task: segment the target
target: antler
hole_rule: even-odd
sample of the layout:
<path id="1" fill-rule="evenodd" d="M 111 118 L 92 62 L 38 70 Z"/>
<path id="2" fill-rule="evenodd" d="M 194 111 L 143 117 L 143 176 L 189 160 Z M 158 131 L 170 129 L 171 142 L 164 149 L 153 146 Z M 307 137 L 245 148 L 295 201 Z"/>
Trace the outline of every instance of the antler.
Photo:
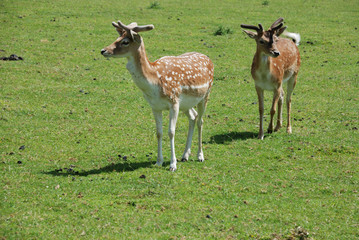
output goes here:
<path id="1" fill-rule="evenodd" d="M 253 25 L 240 24 L 242 25 L 239 25 L 243 28 L 250 29 L 257 31 L 257 33 L 261 33 L 263 32 L 263 28 L 261 24 L 258 24 L 258 27 Z"/>
<path id="2" fill-rule="evenodd" d="M 263 28 L 261 24 L 258 24 L 258 27 L 253 25 L 251 25 L 241 24 L 242 29 L 243 28 L 255 30 L 257 32 L 257 36 L 260 37 L 263 35 Z M 246 34 L 250 33 L 250 31 L 242 30 L 248 33 Z"/>
<path id="3" fill-rule="evenodd" d="M 133 31 L 138 32 L 136 33 L 140 32 L 149 31 L 153 29 L 154 29 L 154 25 L 150 24 L 150 25 L 137 26 L 133 28 Z"/>
<path id="4" fill-rule="evenodd" d="M 112 24 L 117 30 L 120 34 L 122 34 L 121 31 L 123 31 L 123 30 L 127 32 L 127 36 L 131 38 L 132 40 L 136 39 L 133 36 L 139 32 L 148 31 L 154 29 L 154 27 L 151 23 L 151 25 L 149 25 L 137 26 L 139 25 L 135 22 L 134 22 L 128 25 L 123 24 L 121 21 L 116 22 L 112 22 Z"/>
<path id="5" fill-rule="evenodd" d="M 271 26 L 269 29 L 270 30 L 275 31 L 279 29 L 283 26 L 283 21 L 285 20 L 281 17 L 275 21 Z"/>
<path id="6" fill-rule="evenodd" d="M 151 23 L 151 25 L 147 25 L 139 26 L 138 25 L 136 22 L 134 22 L 128 25 L 123 24 L 121 21 L 118 21 L 118 23 L 112 22 L 112 24 L 115 28 L 125 30 L 127 32 L 128 32 L 132 31 L 137 33 L 139 32 L 148 31 L 154 29 L 154 27 Z"/>

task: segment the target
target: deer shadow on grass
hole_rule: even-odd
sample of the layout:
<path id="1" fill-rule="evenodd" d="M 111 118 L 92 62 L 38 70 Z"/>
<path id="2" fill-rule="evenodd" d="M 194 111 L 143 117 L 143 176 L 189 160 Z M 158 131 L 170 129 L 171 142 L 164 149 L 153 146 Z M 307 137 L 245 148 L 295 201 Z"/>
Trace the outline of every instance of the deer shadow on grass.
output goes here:
<path id="1" fill-rule="evenodd" d="M 257 138 L 257 134 L 253 132 L 228 132 L 230 133 L 225 133 L 217 135 L 210 137 L 210 141 L 207 143 L 212 144 L 224 144 L 237 140 L 242 140 L 253 139 Z"/>
<path id="2" fill-rule="evenodd" d="M 52 170 L 53 171 L 44 172 L 42 173 L 56 176 L 86 176 L 99 174 L 103 173 L 120 172 L 129 172 L 134 171 L 141 168 L 149 168 L 155 165 L 155 162 L 150 161 L 140 162 L 127 161 L 123 161 L 119 163 L 112 163 L 106 166 L 98 168 L 85 171 L 76 169 L 76 166 L 71 165 L 69 168 L 63 168 Z M 164 162 L 163 166 L 165 166 L 169 165 L 169 162 Z"/>

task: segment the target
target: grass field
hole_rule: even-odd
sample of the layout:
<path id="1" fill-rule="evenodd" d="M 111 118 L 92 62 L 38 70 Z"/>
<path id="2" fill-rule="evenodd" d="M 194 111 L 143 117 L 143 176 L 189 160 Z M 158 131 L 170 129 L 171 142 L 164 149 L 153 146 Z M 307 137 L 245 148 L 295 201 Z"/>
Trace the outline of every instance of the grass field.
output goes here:
<path id="1" fill-rule="evenodd" d="M 1 184 L 0 239 L 293 239 L 359 239 L 358 168 L 359 152 L 359 39 L 359 5 L 357 0 L 317 1 L 246 0 L 242 1 L 143 1 L 135 0 L 55 1 L 1 0 L 0 5 L 0 56 L 19 55 L 24 61 L 0 61 L 0 132 Z M 149 59 L 153 61 L 162 56 L 197 51 L 208 55 L 215 64 L 214 84 L 207 109 L 203 132 L 205 162 L 197 163 L 195 153 L 188 162 L 179 163 L 177 172 L 168 172 L 170 151 L 168 136 L 164 136 L 165 167 L 155 167 L 157 143 L 152 111 L 133 82 L 125 67 L 126 59 L 105 59 L 100 54 L 100 50 L 114 41 L 118 35 L 110 22 L 120 20 L 126 24 L 135 21 L 141 24 L 154 24 L 155 30 L 142 34 Z M 256 139 L 259 124 L 257 98 L 250 72 L 250 67 L 256 43 L 241 32 L 240 24 L 262 24 L 267 28 L 279 17 L 284 17 L 289 31 L 300 33 L 302 38 L 300 48 L 302 64 L 292 102 L 293 134 L 287 135 L 284 127 L 280 132 L 265 135 L 264 141 Z M 175 143 L 178 158 L 184 149 L 188 122 L 184 114 L 179 115 Z M 272 93 L 265 94 L 265 114 L 267 126 Z M 193 152 L 198 141 L 194 137 Z M 166 119 L 163 132 L 169 127 Z"/>

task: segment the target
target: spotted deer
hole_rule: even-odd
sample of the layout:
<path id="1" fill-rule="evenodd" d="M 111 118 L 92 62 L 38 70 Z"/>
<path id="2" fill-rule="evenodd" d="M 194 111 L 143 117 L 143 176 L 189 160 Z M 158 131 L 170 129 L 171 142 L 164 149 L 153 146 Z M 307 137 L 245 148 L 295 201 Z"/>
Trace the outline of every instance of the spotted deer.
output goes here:
<path id="1" fill-rule="evenodd" d="M 283 88 L 283 84 L 287 82 L 287 95 L 286 99 L 287 107 L 287 134 L 292 132 L 290 113 L 291 111 L 291 96 L 297 81 L 297 76 L 300 66 L 300 55 L 297 45 L 299 45 L 300 35 L 295 33 L 290 33 L 285 31 L 287 27 L 283 27 L 284 18 L 278 18 L 266 32 L 260 23 L 257 28 L 257 26 L 241 24 L 242 28 L 255 30 L 257 32 L 255 33 L 251 31 L 243 30 L 248 36 L 256 41 L 257 49 L 252 62 L 251 73 L 255 83 L 255 86 L 258 97 L 260 121 L 258 139 L 264 139 L 263 124 L 264 100 L 264 90 L 273 91 L 274 94 L 270 114 L 271 115 L 268 130 L 268 134 L 273 132 L 273 119 L 278 103 L 278 112 L 277 123 L 274 131 L 278 131 L 282 125 L 282 106 L 284 94 Z M 278 37 L 282 34 L 293 39 L 293 40 Z"/>
<path id="2" fill-rule="evenodd" d="M 187 140 L 184 152 L 182 156 L 182 161 L 187 161 L 190 155 L 192 139 L 194 128 L 197 121 L 198 133 L 198 150 L 197 157 L 200 162 L 204 161 L 204 157 L 202 147 L 202 133 L 203 117 L 206 107 L 207 102 L 213 82 L 214 67 L 212 61 L 205 55 L 195 52 L 186 53 L 179 56 L 166 56 L 159 59 L 154 62 L 150 62 L 147 57 L 143 40 L 139 33 L 154 29 L 153 25 L 138 26 L 136 22 L 125 26 L 121 21 L 111 23 L 120 35 L 115 42 L 101 50 L 101 54 L 106 57 L 126 57 L 128 62 L 126 67 L 132 76 L 134 82 L 140 89 L 143 93 L 144 97 L 150 105 L 152 109 L 156 123 L 158 147 L 157 165 L 161 167 L 163 163 L 162 144 L 163 131 L 162 128 L 162 110 L 169 110 L 169 128 L 168 133 L 170 140 L 171 152 L 170 171 L 175 171 L 177 168 L 177 164 L 174 141 L 176 124 L 179 111 L 183 111 L 189 120 L 189 126 Z M 198 114 L 194 108 L 196 105 Z"/>

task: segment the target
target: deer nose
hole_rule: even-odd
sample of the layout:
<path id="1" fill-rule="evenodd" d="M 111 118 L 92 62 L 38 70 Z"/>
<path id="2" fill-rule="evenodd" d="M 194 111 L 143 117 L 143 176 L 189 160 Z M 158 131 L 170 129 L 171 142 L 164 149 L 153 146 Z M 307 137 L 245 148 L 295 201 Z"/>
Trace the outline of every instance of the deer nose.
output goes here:
<path id="1" fill-rule="evenodd" d="M 280 54 L 280 52 L 278 51 L 273 51 L 273 55 L 276 57 L 278 57 Z"/>
<path id="2" fill-rule="evenodd" d="M 102 48 L 101 53 L 103 56 L 106 51 L 105 49 L 104 49 L 103 50 Z"/>

